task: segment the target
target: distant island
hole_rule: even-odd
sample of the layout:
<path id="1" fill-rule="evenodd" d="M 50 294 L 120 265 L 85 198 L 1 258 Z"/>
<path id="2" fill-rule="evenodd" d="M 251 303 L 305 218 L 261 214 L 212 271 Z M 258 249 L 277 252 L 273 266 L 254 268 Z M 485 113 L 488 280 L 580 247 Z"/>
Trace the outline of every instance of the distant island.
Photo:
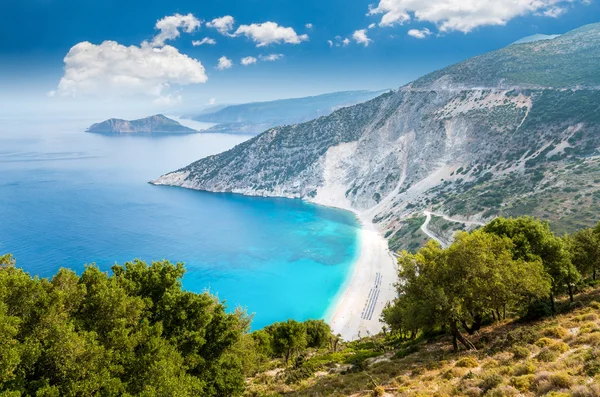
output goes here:
<path id="1" fill-rule="evenodd" d="M 183 126 L 180 123 L 161 114 L 160 114 L 137 120 L 111 119 L 98 123 L 94 124 L 87 129 L 87 132 L 106 134 L 151 134 L 155 133 L 166 134 L 177 134 L 196 133 L 196 130 Z"/>

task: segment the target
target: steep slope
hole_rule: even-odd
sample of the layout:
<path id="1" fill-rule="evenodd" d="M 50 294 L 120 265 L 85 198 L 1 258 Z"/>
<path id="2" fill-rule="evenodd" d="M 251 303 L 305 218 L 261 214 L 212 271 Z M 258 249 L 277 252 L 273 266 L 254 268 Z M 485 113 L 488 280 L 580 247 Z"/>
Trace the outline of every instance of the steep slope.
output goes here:
<path id="1" fill-rule="evenodd" d="M 331 115 L 302 124 L 274 128 L 224 153 L 206 158 L 156 180 L 154 184 L 165 184 L 210 191 L 301 198 L 322 204 L 351 209 L 373 220 L 394 244 L 392 248 L 416 247 L 415 242 L 396 238 L 407 226 L 407 220 L 428 210 L 451 215 L 456 219 L 487 220 L 499 214 L 509 215 L 532 214 L 550 219 L 565 230 L 591 224 L 600 214 L 600 163 L 597 150 L 600 143 L 600 66 L 600 23 L 583 27 L 554 39 L 514 45 L 476 57 L 426 76 L 394 92 L 382 95 L 366 103 L 338 110 Z"/>
<path id="2" fill-rule="evenodd" d="M 210 113 L 205 113 L 192 117 L 195 120 L 205 122 L 218 123 L 218 125 L 211 128 L 210 131 L 232 133 L 257 134 L 275 126 L 295 124 L 308 121 L 318 117 L 328 115 L 342 107 L 354 105 L 371 99 L 386 91 L 347 91 L 300 98 L 285 99 L 266 102 L 259 102 L 227 106 Z"/>
<path id="3" fill-rule="evenodd" d="M 86 132 L 111 134 L 162 133 L 193 133 L 197 131 L 182 125 L 178 122 L 168 118 L 160 114 L 145 118 L 131 121 L 119 119 L 110 119 L 100 123 L 93 124 Z"/>

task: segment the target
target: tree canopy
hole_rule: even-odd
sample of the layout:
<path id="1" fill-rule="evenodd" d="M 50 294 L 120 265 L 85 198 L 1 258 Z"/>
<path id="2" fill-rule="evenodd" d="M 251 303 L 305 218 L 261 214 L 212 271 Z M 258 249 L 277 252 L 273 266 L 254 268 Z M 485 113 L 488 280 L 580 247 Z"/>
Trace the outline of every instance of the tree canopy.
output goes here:
<path id="1" fill-rule="evenodd" d="M 220 396 L 241 394 L 244 384 L 243 362 L 231 354 L 248 328 L 249 320 L 243 312 L 227 313 L 226 307 L 213 296 L 182 291 L 180 282 L 184 272 L 183 265 L 164 261 L 148 264 L 138 261 L 114 266 L 112 275 L 101 271 L 95 266 L 88 266 L 80 277 L 70 270 L 62 269 L 50 280 L 31 276 L 14 266 L 11 258 L 5 256 L 2 263 L 5 267 L 0 273 L 0 391 L 20 394 L 50 396 L 102 395 L 179 396 Z"/>
<path id="2" fill-rule="evenodd" d="M 453 244 L 446 249 L 442 249 L 436 241 L 431 241 L 414 255 L 404 251 L 399 255 L 400 279 L 398 285 L 399 297 L 393 305 L 388 305 L 383 313 L 383 320 L 388 323 L 393 331 L 410 332 L 414 335 L 419 330 L 429 332 L 438 329 L 446 329 L 467 348 L 473 347 L 462 334 L 461 329 L 470 333 L 477 331 L 485 320 L 505 318 L 507 312 L 511 314 L 522 312 L 532 300 L 546 296 L 550 293 L 550 282 L 540 259 L 536 257 L 518 258 L 513 257 L 514 243 L 508 238 L 478 230 L 471 233 L 459 232 Z"/>

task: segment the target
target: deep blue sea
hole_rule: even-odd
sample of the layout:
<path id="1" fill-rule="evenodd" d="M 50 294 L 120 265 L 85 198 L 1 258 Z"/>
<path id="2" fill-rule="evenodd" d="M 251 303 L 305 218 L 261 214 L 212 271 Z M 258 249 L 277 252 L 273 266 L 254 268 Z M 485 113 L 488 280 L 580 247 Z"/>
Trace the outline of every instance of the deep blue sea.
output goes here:
<path id="1" fill-rule="evenodd" d="M 85 264 L 94 263 L 108 271 L 112 264 L 139 258 L 149 261 L 163 259 L 185 262 L 187 270 L 183 286 L 190 291 L 201 292 L 208 289 L 226 301 L 231 310 L 240 305 L 256 315 L 252 326 L 256 329 L 273 322 L 288 319 L 325 318 L 327 310 L 344 284 L 357 254 L 358 223 L 351 213 L 309 204 L 298 200 L 253 198 L 229 194 L 217 194 L 149 185 L 147 181 L 205 156 L 228 149 L 248 137 L 217 134 L 202 134 L 160 137 L 103 136 L 83 132 L 94 120 L 83 119 L 55 120 L 2 118 L 0 122 L 0 253 L 10 252 L 15 255 L 18 265 L 33 274 L 49 278 L 62 266 L 81 272 Z"/>

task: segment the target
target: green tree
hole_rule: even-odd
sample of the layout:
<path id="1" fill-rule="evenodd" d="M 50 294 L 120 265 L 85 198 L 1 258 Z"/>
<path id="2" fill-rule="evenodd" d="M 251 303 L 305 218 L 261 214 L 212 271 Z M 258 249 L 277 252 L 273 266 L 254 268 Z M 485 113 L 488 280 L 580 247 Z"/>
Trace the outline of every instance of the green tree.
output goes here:
<path id="1" fill-rule="evenodd" d="M 16 262 L 11 254 L 7 254 L 3 255 L 0 255 L 0 268 L 5 267 L 10 267 L 14 266 Z"/>
<path id="2" fill-rule="evenodd" d="M 108 396 L 134 395 L 147 396 L 236 396 L 243 392 L 247 353 L 255 349 L 247 344 L 250 319 L 243 311 L 227 312 L 224 305 L 210 294 L 196 294 L 182 290 L 181 281 L 184 271 L 183 265 L 160 261 L 149 265 L 139 260 L 115 267 L 112 276 L 93 266 L 88 266 L 80 277 L 70 270 L 60 269 L 51 280 L 33 277 L 13 265 L 12 258 L 4 256 L 3 262 L 10 265 L 0 270 L 0 394 L 59 396 L 99 395 Z"/>
<path id="3" fill-rule="evenodd" d="M 322 320 L 308 320 L 304 322 L 306 328 L 307 340 L 307 347 L 312 348 L 322 348 L 327 346 L 331 338 L 331 329 L 329 325 Z"/>
<path id="4" fill-rule="evenodd" d="M 506 312 L 512 313 L 523 311 L 529 302 L 541 296 L 548 296 L 550 284 L 539 259 L 528 261 L 521 259 L 514 259 L 512 254 L 513 244 L 510 239 L 500 237 L 480 230 L 470 233 L 459 233 L 451 246 L 444 250 L 435 242 L 430 242 L 415 254 L 404 252 L 399 257 L 400 272 L 399 297 L 393 305 L 387 307 L 383 315 L 392 329 L 410 330 L 413 338 L 418 330 L 429 332 L 442 329 L 449 330 L 453 337 L 456 350 L 458 341 L 468 349 L 475 347 L 460 331 L 464 330 L 471 334 L 478 330 L 486 318 L 498 319 L 506 317 Z"/>
<path id="5" fill-rule="evenodd" d="M 296 355 L 304 351 L 307 346 L 307 339 L 306 326 L 302 323 L 291 319 L 284 322 L 276 323 L 267 327 L 266 330 L 271 334 L 272 338 L 273 351 L 277 355 L 284 358 L 286 363 Z"/>
<path id="6" fill-rule="evenodd" d="M 569 293 L 571 300 L 573 300 L 573 286 L 582 278 L 572 262 L 566 244 L 563 240 L 552 233 L 547 222 L 543 222 L 531 217 L 521 217 L 519 218 L 497 218 L 485 226 L 483 231 L 512 239 L 514 245 L 512 250 L 514 258 L 529 261 L 539 258 L 551 280 L 550 302 L 554 313 L 554 300 L 555 296 L 565 291 Z"/>
<path id="7" fill-rule="evenodd" d="M 597 273 L 600 271 L 600 236 L 594 232 L 594 229 L 582 229 L 564 238 L 571 254 L 571 260 L 582 276 L 589 277 L 591 276 L 593 280 L 596 280 Z"/>

